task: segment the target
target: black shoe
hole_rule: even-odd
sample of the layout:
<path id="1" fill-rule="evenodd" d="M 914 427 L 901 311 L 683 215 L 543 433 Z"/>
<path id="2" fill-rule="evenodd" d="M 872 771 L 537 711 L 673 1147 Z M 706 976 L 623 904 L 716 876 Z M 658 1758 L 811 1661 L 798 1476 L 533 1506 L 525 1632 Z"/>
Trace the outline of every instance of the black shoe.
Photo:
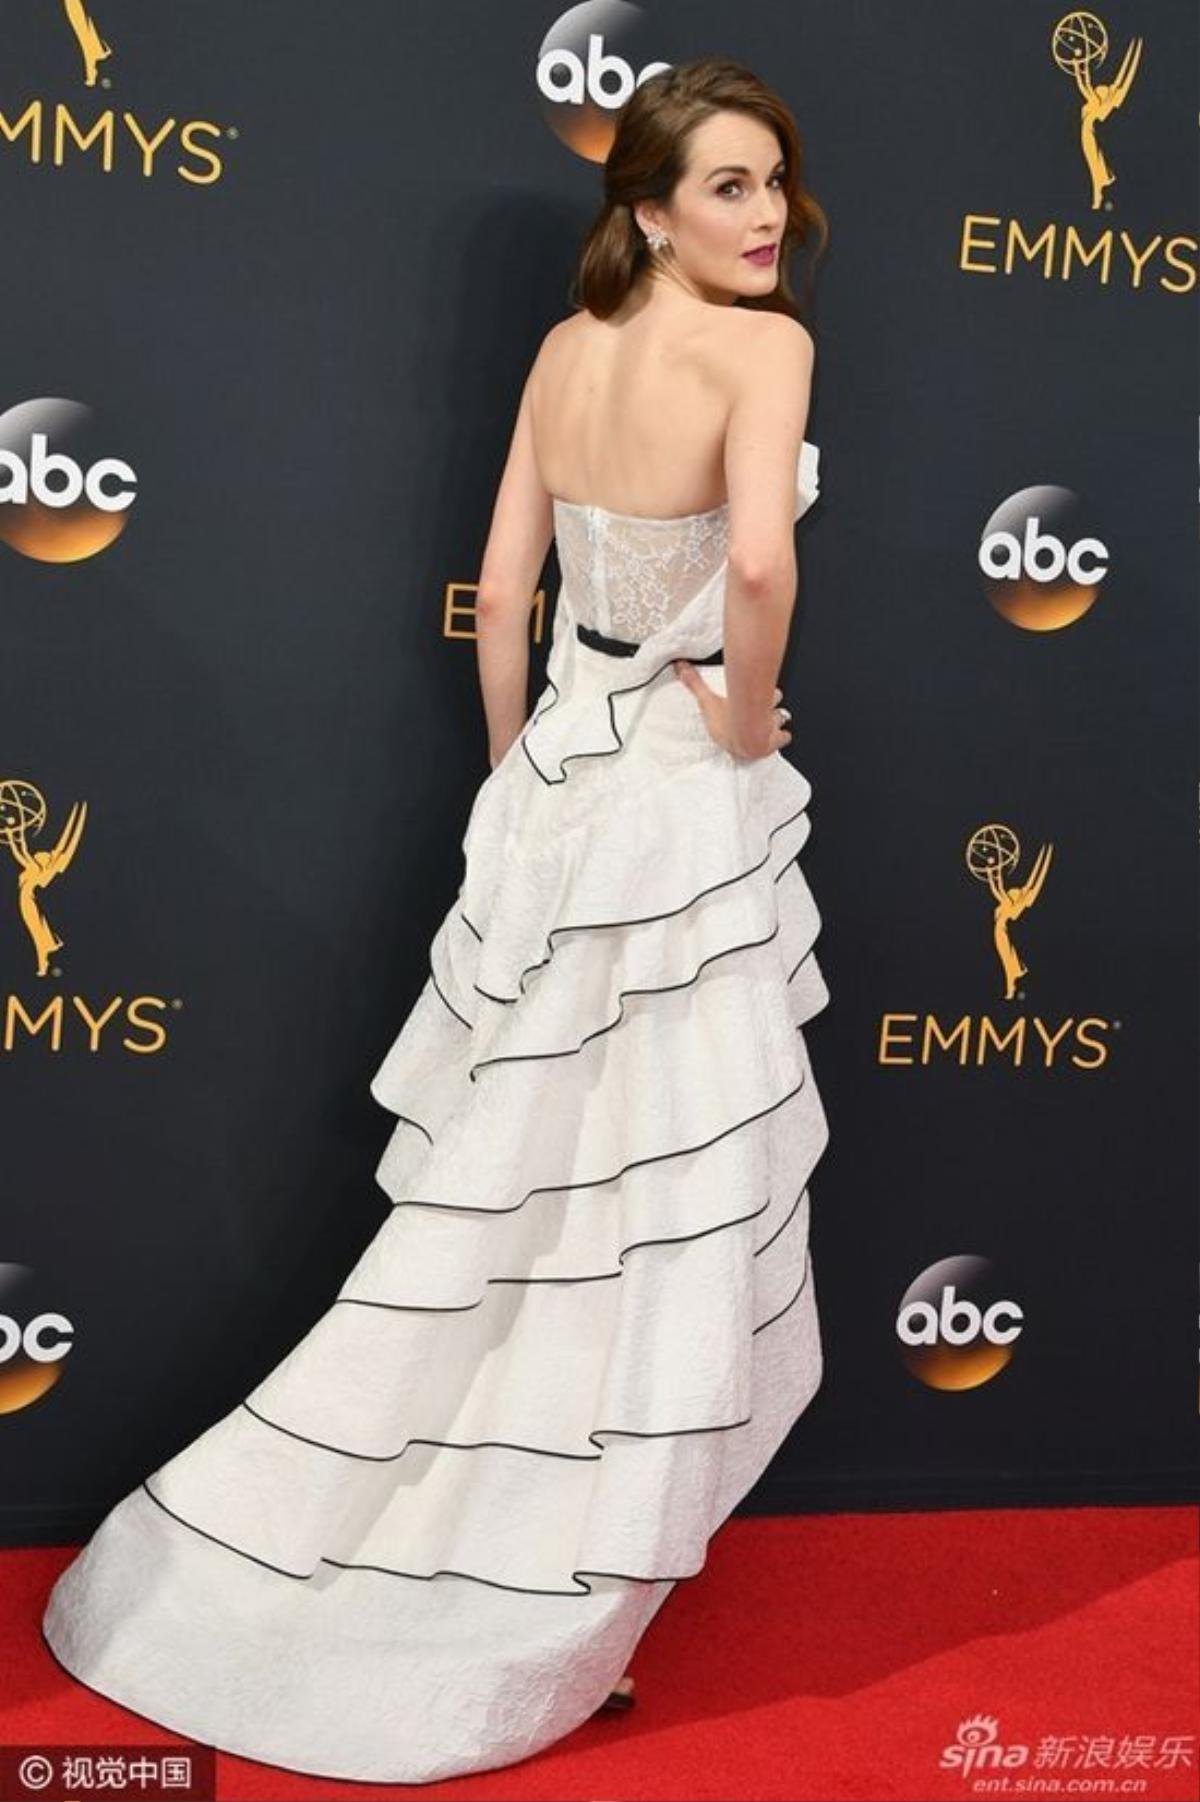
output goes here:
<path id="1" fill-rule="evenodd" d="M 636 1696 L 632 1689 L 624 1690 L 615 1688 L 610 1691 L 608 1696 L 597 1711 L 627 1711 L 635 1705 Z"/>

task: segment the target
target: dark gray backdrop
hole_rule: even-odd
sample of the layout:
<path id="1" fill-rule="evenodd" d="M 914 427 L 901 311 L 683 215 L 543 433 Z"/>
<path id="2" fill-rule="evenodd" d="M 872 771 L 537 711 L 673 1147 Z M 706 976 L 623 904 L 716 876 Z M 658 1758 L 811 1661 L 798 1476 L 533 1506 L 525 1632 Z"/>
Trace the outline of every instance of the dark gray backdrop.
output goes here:
<path id="1" fill-rule="evenodd" d="M 107 549 L 64 563 L 0 544 L 5 641 L 2 781 L 34 784 L 48 810 L 31 850 L 53 846 L 74 801 L 89 807 L 75 861 L 40 897 L 63 944 L 40 977 L 3 842 L 4 1172 L 0 1261 L 14 1265 L 0 1307 L 21 1326 L 47 1310 L 71 1320 L 75 1345 L 38 1401 L 13 1357 L 3 1395 L 0 1529 L 9 1543 L 80 1538 L 109 1504 L 243 1395 L 329 1304 L 388 1206 L 371 1173 L 392 1125 L 365 1086 L 425 978 L 427 942 L 458 887 L 465 815 L 488 766 L 472 636 L 446 632 L 445 585 L 474 579 L 521 381 L 543 331 L 563 313 L 574 253 L 599 196 L 599 170 L 556 134 L 535 89 L 534 58 L 556 9 L 450 0 L 95 2 L 113 54 L 90 89 L 67 21 L 44 0 L 7 0 L 0 77 L 0 186 L 5 254 L 0 413 L 41 396 L 90 407 L 94 453 L 125 457 L 139 478 L 126 529 Z M 1138 287 L 1119 255 L 1108 272 L 960 267 L 964 216 L 1165 243 L 1194 271 L 1196 9 L 1186 0 L 1107 9 L 1109 80 L 1131 35 L 1145 43 L 1129 98 L 1097 131 L 1118 177 L 1109 209 L 1091 210 L 1072 85 L 1050 57 L 1053 6 L 753 0 L 735 9 L 689 2 L 613 18 L 613 36 L 667 61 L 723 50 L 757 68 L 794 106 L 834 239 L 817 285 L 818 374 L 808 435 L 821 446 L 822 498 L 801 527 L 801 597 L 783 684 L 795 718 L 790 756 L 814 783 L 806 872 L 824 915 L 819 953 L 834 999 L 807 1029 L 833 1139 L 812 1180 L 814 1261 L 828 1368 L 821 1391 L 746 1507 L 783 1509 L 1178 1498 L 1196 1493 L 1195 820 L 1196 410 L 1193 279 L 1157 248 Z M 1061 631 L 1023 631 L 989 605 L 977 559 L 983 525 L 1006 496 L 1041 481 L 1071 488 L 1110 562 L 1096 605 Z M 978 1254 L 1025 1317 L 1010 1365 L 989 1383 L 947 1394 L 909 1372 L 895 1333 L 900 1298 L 930 1264 Z M 1024 1060 L 881 1062 L 881 1022 L 896 1014 L 942 1022 L 1094 1021 L 1106 1055 Z M 1023 880 L 1039 844 L 1055 846 L 1047 887 L 1013 934 L 1032 971 L 1024 1000 L 1002 1001 L 985 894 L 964 870 L 963 843 L 992 820 L 1018 832 Z M 56 106 L 80 127 L 113 112 L 113 157 L 53 143 Z M 123 113 L 170 133 L 148 177 Z M 550 559 L 532 693 L 539 689 L 558 571 Z M 42 103 L 41 161 L 18 121 Z M 60 1008 L 58 1044 L 23 1020 Z M 112 1018 L 91 1050 L 82 1008 Z"/>

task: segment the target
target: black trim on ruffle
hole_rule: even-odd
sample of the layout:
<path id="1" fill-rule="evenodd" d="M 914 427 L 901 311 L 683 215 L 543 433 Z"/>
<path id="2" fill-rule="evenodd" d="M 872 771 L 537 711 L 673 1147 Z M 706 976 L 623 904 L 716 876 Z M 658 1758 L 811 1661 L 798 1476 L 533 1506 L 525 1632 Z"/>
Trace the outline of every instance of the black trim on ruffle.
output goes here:
<path id="1" fill-rule="evenodd" d="M 470 1080 L 475 1082 L 478 1069 L 498 1064 L 521 1061 L 539 1061 L 580 1054 L 591 1041 L 606 1034 L 620 1024 L 624 1018 L 624 999 L 628 996 L 645 996 L 679 991 L 695 984 L 706 967 L 719 959 L 744 950 L 759 948 L 772 942 L 780 934 L 779 921 L 762 940 L 744 942 L 722 948 L 701 961 L 692 976 L 681 982 L 653 987 L 623 989 L 618 992 L 618 1012 L 615 1018 L 586 1035 L 579 1045 L 556 1051 L 543 1051 L 518 1054 L 503 1054 L 478 1060 L 470 1066 L 467 1073 Z"/>
<path id="2" fill-rule="evenodd" d="M 561 924 L 551 927 L 546 939 L 547 955 L 524 969 L 518 977 L 519 994 L 515 997 L 494 996 L 472 984 L 485 999 L 507 1005 L 515 1004 L 525 993 L 525 978 L 531 973 L 545 967 L 553 959 L 553 937 L 558 933 L 585 931 L 602 931 L 639 925 L 672 918 L 687 911 L 704 897 L 748 878 L 764 867 L 772 856 L 771 842 L 775 835 L 807 812 L 806 804 L 770 828 L 767 834 L 767 850 L 758 862 L 744 870 L 704 888 L 679 905 L 659 913 L 622 920 Z M 777 882 L 798 856 L 798 851 L 772 880 Z M 482 942 L 482 935 L 460 910 L 460 916 Z"/>
<path id="3" fill-rule="evenodd" d="M 685 1436 L 734 1428 L 748 1423 L 750 1417 L 730 1423 L 654 1430 L 603 1428 L 588 1430 L 587 1439 L 598 1447 L 594 1453 L 567 1452 L 516 1442 L 497 1441 L 457 1442 L 419 1436 L 410 1437 L 398 1451 L 390 1454 L 367 1454 L 317 1439 L 281 1424 L 262 1413 L 244 1398 L 239 1405 L 261 1423 L 302 1443 L 360 1462 L 382 1463 L 397 1462 L 414 1445 L 463 1450 L 494 1448 L 514 1450 L 529 1455 L 551 1457 L 567 1461 L 598 1461 L 603 1455 L 604 1447 L 599 1445 L 597 1436 L 647 1439 Z M 774 1314 L 751 1329 L 752 1337 L 783 1316 L 799 1300 L 808 1282 L 811 1261 L 809 1247 L 805 1246 L 805 1270 L 799 1286 L 787 1303 Z"/>
<path id="4" fill-rule="evenodd" d="M 505 1583 L 448 1567 L 429 1573 L 408 1572 L 367 1564 L 353 1564 L 320 1556 L 318 1562 L 343 1570 L 354 1570 L 430 1582 L 441 1576 L 451 1576 L 516 1593 L 577 1597 L 594 1593 L 588 1585 L 566 1590 L 537 1588 Z M 310 1581 L 314 1573 L 286 1570 L 217 1537 L 177 1514 L 158 1498 L 143 1480 L 142 1486 L 150 1498 L 170 1517 L 210 1541 L 276 1574 L 300 1581 Z M 613 1571 L 590 1570 L 580 1567 L 571 1573 L 580 1580 L 587 1575 L 641 1583 L 677 1582 L 700 1573 L 696 1571 L 663 1576 L 651 1576 Z M 743 1421 L 729 1424 L 736 1427 L 748 1423 Z"/>
<path id="5" fill-rule="evenodd" d="M 402 1456 L 410 1445 L 421 1444 L 454 1449 L 482 1449 L 493 1447 L 576 1461 L 600 1461 L 606 1448 L 600 1446 L 595 1455 L 559 1452 L 496 1441 L 458 1443 L 418 1438 L 410 1439 L 400 1453 L 383 1456 L 355 1453 L 314 1440 L 268 1420 L 244 1401 L 240 1403 L 265 1424 L 303 1442 L 358 1461 L 390 1462 Z M 317 1561 L 339 1569 L 364 1571 L 428 1581 L 440 1575 L 451 1575 L 522 1593 L 571 1596 L 593 1593 L 585 1583 L 582 1589 L 546 1590 L 502 1583 L 467 1572 L 444 1569 L 428 1574 L 401 1571 L 373 1565 L 343 1562 L 320 1555 Z M 277 1566 L 207 1531 L 174 1511 L 151 1490 L 148 1478 L 139 1484 L 152 1501 L 171 1518 L 211 1541 L 277 1574 L 303 1581 L 309 1581 L 313 1573 L 292 1571 Z M 612 1437 L 648 1439 L 735 1430 L 752 1423 L 752 1413 L 735 1421 L 707 1426 L 644 1432 L 627 1429 L 593 1429 L 588 1436 L 594 1442 L 597 1432 Z M 588 1575 L 644 1582 L 679 1581 L 680 1577 L 660 1577 L 576 1568 L 570 1575 L 581 1580 Z M 809 1280 L 811 1260 L 806 1248 L 805 1272 L 798 1289 L 782 1309 L 751 1331 L 756 1334 L 785 1315 L 803 1295 Z"/>
<path id="6" fill-rule="evenodd" d="M 543 1185 L 530 1190 L 512 1207 L 496 1208 L 476 1207 L 463 1203 L 434 1202 L 411 1197 L 392 1201 L 392 1207 L 417 1207 L 487 1215 L 496 1215 L 517 1212 L 536 1194 L 566 1192 L 572 1190 L 602 1187 L 616 1181 L 632 1169 L 686 1155 L 705 1149 L 731 1133 L 775 1111 L 804 1088 L 808 1072 L 805 1068 L 798 1083 L 775 1102 L 726 1128 L 707 1141 L 645 1158 L 633 1160 L 608 1176 L 583 1182 Z"/>
<path id="7" fill-rule="evenodd" d="M 395 1116 L 398 1121 L 411 1125 L 422 1133 L 432 1149 L 434 1142 L 433 1134 L 420 1122 L 414 1118 L 401 1113 Z"/>
<path id="8" fill-rule="evenodd" d="M 804 1185 L 795 1199 L 788 1213 L 772 1234 L 762 1245 L 755 1247 L 752 1255 L 756 1257 L 761 1256 L 775 1241 L 790 1223 L 798 1211 L 808 1189 L 808 1176 Z"/>
<path id="9" fill-rule="evenodd" d="M 436 972 L 431 961 L 430 966 L 430 980 L 436 993 L 456 1019 L 470 1031 L 474 1030 L 475 1023 L 459 1012 L 452 1004 L 439 983 Z"/>
<path id="10" fill-rule="evenodd" d="M 686 652 L 677 652 L 660 665 L 645 681 L 609 690 L 605 696 L 611 729 L 617 741 L 615 745 L 597 750 L 589 750 L 566 753 L 558 759 L 561 771 L 568 761 L 612 755 L 625 747 L 616 723 L 613 701 L 616 695 L 634 692 L 648 685 L 676 662 L 694 662 L 707 660 L 691 658 Z M 562 691 L 547 672 L 546 683 L 554 692 L 554 698 L 528 721 L 520 736 L 520 742 L 527 758 L 536 773 L 547 786 L 559 786 L 568 779 L 563 773 L 555 778 L 547 776 L 537 763 L 529 749 L 527 739 L 532 728 L 556 706 L 561 697 Z"/>
<path id="11" fill-rule="evenodd" d="M 398 1123 L 408 1124 L 413 1126 L 421 1132 L 432 1148 L 436 1142 L 434 1136 L 426 1126 L 412 1117 L 400 1112 L 386 1102 L 379 1103 L 390 1113 L 394 1115 Z M 470 1025 L 450 1004 L 435 981 L 433 981 L 433 988 L 455 1019 L 461 1024 L 467 1025 L 470 1030 Z M 784 981 L 789 984 L 813 953 L 811 946 Z M 797 1031 L 803 1031 L 803 1022 L 795 1027 Z M 427 1204 L 413 1203 L 412 1205 L 431 1205 Z M 561 1055 L 555 1053 L 550 1055 Z M 489 1212 L 493 1210 L 482 1210 Z"/>
<path id="12" fill-rule="evenodd" d="M 481 945 L 484 940 L 484 934 L 469 918 L 460 908 L 457 916 L 469 929 Z M 773 875 L 772 880 L 777 885 L 792 867 L 798 864 L 799 853 L 798 852 L 784 864 L 780 870 Z M 646 923 L 642 921 L 629 921 L 598 923 L 598 929 L 605 925 L 624 925 Z M 684 904 L 685 909 L 712 890 L 702 890 L 699 895 L 692 897 L 692 901 Z M 770 831 L 769 837 L 784 824 L 788 824 L 798 816 L 794 815 Z M 669 915 L 657 915 L 647 917 L 653 919 L 672 917 Z M 491 999 L 517 999 L 515 998 L 505 998 L 487 997 Z M 761 868 L 761 864 L 754 866 L 754 870 Z M 461 894 L 462 889 L 460 884 L 459 894 Z M 754 873 L 750 871 L 742 874 Z M 539 965 L 529 967 L 543 967 Z M 738 880 L 734 878 L 725 880 Z M 672 912 L 682 911 L 677 909 Z M 568 931 L 571 928 L 563 928 Z"/>
<path id="13" fill-rule="evenodd" d="M 785 979 L 785 984 L 790 985 L 804 964 L 812 957 L 815 943 L 809 946 Z"/>
<path id="14" fill-rule="evenodd" d="M 746 1214 L 720 1221 L 694 1232 L 630 1242 L 617 1252 L 618 1261 L 622 1266 L 629 1251 L 649 1246 L 687 1243 L 759 1218 L 771 1208 L 771 1197 L 764 1204 Z M 625 1274 L 622 1270 L 563 1276 L 487 1277 L 486 1285 L 528 1286 L 542 1284 L 570 1284 L 617 1280 Z M 405 1304 L 339 1295 L 332 1305 L 359 1305 L 391 1311 L 414 1311 L 440 1313 L 473 1311 L 487 1299 L 484 1295 L 473 1303 L 445 1305 Z M 763 1246 L 754 1248 L 752 1255 L 757 1257 L 774 1241 L 795 1216 L 807 1187 L 807 1180 L 784 1220 Z"/>

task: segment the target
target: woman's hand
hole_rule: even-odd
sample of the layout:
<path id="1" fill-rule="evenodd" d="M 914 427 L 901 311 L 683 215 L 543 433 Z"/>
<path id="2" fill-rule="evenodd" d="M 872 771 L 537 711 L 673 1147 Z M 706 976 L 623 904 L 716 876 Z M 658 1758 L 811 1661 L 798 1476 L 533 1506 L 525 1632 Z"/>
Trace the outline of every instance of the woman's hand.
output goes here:
<path id="1" fill-rule="evenodd" d="M 710 688 L 696 672 L 694 665 L 685 660 L 677 660 L 674 665 L 677 676 L 695 695 L 710 735 L 716 743 L 732 755 L 744 760 L 753 760 L 770 755 L 791 741 L 792 734 L 785 726 L 784 719 L 790 719 L 790 710 L 777 706 L 782 697 L 782 689 L 775 687 L 772 704 L 759 747 L 745 747 L 733 741 L 729 725 L 727 697 Z"/>

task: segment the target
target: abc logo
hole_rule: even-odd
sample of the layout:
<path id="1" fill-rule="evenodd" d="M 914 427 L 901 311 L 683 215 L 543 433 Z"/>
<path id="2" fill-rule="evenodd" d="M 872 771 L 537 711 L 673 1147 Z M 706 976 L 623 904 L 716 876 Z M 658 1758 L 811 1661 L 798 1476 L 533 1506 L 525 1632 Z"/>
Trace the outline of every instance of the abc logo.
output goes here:
<path id="1" fill-rule="evenodd" d="M 92 409 L 66 399 L 46 398 L 21 403 L 0 416 L 0 539 L 24 555 L 45 562 L 70 562 L 93 556 L 120 536 L 136 495 L 137 475 L 127 461 L 104 452 Z"/>
<path id="2" fill-rule="evenodd" d="M 929 1387 L 955 1391 L 976 1387 L 988 1381 L 1009 1363 L 1011 1347 L 1022 1331 L 1023 1311 L 1014 1301 L 997 1294 L 993 1266 L 985 1259 L 966 1255 L 945 1259 L 927 1269 L 910 1286 L 899 1306 L 896 1329 L 908 1370 Z"/>
<path id="3" fill-rule="evenodd" d="M 39 1304 L 33 1272 L 23 1265 L 0 1263 L 0 1415 L 17 1412 L 42 1398 L 57 1382 L 73 1342 L 73 1324 L 62 1313 Z"/>
<path id="4" fill-rule="evenodd" d="M 32 1318 L 23 1328 L 12 1317 L 0 1313 L 0 1366 L 8 1365 L 18 1354 L 39 1363 L 56 1362 L 64 1356 L 71 1343 L 71 1324 L 62 1314 L 45 1313 Z"/>
<path id="5" fill-rule="evenodd" d="M 1075 621 L 1090 609 L 1108 570 L 1108 549 L 1100 538 L 1085 531 L 1077 496 L 1065 488 L 1042 484 L 1019 491 L 997 508 L 985 527 L 978 553 L 979 567 L 985 578 L 987 597 L 997 612 L 1014 625 L 1036 631 L 1056 630 Z"/>
<path id="6" fill-rule="evenodd" d="M 587 0 L 561 15 L 544 37 L 537 56 L 536 79 L 542 115 L 559 138 L 577 153 L 593 161 L 603 162 L 612 144 L 613 116 L 645 78 L 672 65 L 659 60 L 649 60 L 641 53 L 649 30 L 642 9 L 623 0 Z"/>

